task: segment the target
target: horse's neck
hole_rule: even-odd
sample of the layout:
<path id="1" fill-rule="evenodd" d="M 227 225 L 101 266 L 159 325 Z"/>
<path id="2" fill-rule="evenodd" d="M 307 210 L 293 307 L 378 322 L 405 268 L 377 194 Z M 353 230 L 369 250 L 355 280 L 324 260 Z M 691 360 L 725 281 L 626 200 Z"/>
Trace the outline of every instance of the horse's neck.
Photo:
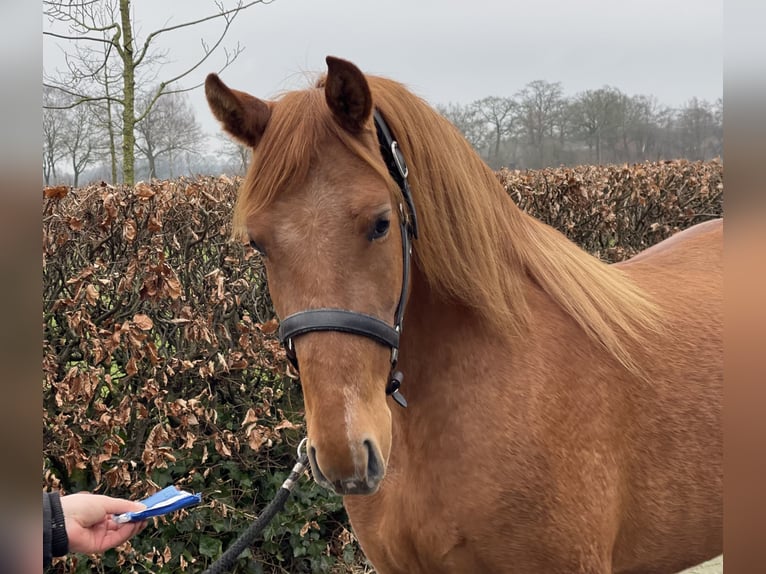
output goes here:
<path id="1" fill-rule="evenodd" d="M 478 311 L 465 304 L 434 292 L 418 270 L 414 268 L 411 293 L 405 317 L 399 366 L 404 374 L 402 392 L 412 407 L 397 413 L 396 418 L 404 431 L 420 436 L 434 436 L 422 425 L 429 425 L 433 415 L 435 424 L 442 425 L 453 413 L 467 407 L 460 401 L 465 401 L 466 395 L 485 392 L 481 385 L 490 384 L 485 378 L 477 378 L 478 371 L 470 366 L 478 364 L 492 366 L 493 359 L 508 362 L 508 349 L 513 344 L 509 333 L 500 333 L 486 321 Z"/>

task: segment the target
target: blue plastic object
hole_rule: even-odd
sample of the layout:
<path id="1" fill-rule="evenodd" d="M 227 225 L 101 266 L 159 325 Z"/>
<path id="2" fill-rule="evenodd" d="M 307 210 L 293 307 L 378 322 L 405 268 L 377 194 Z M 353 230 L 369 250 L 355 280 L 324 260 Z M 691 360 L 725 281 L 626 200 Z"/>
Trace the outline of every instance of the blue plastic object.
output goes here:
<path id="1" fill-rule="evenodd" d="M 195 505 L 201 502 L 201 494 L 194 494 L 178 489 L 174 486 L 170 486 L 139 502 L 147 507 L 144 510 L 124 513 L 114 517 L 114 521 L 118 523 L 136 522 L 144 520 L 151 517 L 165 514 L 190 506 Z"/>

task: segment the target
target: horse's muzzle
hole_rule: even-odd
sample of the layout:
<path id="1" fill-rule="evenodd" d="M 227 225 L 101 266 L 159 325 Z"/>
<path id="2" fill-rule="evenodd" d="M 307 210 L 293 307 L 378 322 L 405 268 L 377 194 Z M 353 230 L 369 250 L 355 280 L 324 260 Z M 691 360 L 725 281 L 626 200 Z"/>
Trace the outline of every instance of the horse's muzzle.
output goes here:
<path id="1" fill-rule="evenodd" d="M 366 455 L 366 461 L 349 477 L 335 477 L 328 471 L 332 478 L 328 478 L 318 462 L 316 448 L 312 445 L 308 450 L 308 456 L 314 479 L 320 485 L 340 495 L 368 495 L 376 492 L 385 472 L 385 468 L 378 450 L 370 440 L 364 440 L 362 450 Z"/>

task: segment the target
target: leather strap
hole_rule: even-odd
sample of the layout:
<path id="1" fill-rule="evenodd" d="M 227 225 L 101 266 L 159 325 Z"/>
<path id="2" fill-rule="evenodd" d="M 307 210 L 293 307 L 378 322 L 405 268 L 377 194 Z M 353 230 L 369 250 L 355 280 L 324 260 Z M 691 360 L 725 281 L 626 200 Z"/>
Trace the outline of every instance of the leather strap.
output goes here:
<path id="1" fill-rule="evenodd" d="M 353 311 L 340 309 L 321 308 L 301 311 L 295 313 L 282 320 L 278 332 L 280 341 L 285 344 L 287 340 L 312 331 L 336 331 L 362 335 L 375 340 L 388 347 L 399 347 L 399 333 L 385 322 L 373 316 Z"/>
<path id="2" fill-rule="evenodd" d="M 399 187 L 407 205 L 408 213 L 407 224 L 408 232 L 414 240 L 418 238 L 418 222 L 410 187 L 407 179 L 408 169 L 403 154 L 399 148 L 398 143 L 393 137 L 381 113 L 376 107 L 373 113 L 376 129 L 382 156 L 390 174 Z"/>

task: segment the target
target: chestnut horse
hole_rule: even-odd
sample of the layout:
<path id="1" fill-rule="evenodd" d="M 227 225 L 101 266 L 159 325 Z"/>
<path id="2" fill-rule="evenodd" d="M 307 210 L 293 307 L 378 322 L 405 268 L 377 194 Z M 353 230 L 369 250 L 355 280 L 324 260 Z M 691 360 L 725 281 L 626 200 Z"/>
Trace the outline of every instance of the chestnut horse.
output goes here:
<path id="1" fill-rule="evenodd" d="M 234 227 L 262 252 L 275 310 L 282 319 L 281 336 L 302 377 L 311 469 L 316 481 L 341 495 L 360 545 L 378 573 L 672 573 L 722 553 L 722 222 L 710 222 L 688 230 L 626 262 L 609 266 L 580 249 L 558 232 L 521 211 L 458 131 L 423 101 L 392 80 L 364 75 L 348 61 L 327 57 L 328 73 L 313 87 L 266 101 L 227 87 L 215 74 L 206 79 L 207 102 L 228 133 L 254 150 L 235 208 Z"/>

